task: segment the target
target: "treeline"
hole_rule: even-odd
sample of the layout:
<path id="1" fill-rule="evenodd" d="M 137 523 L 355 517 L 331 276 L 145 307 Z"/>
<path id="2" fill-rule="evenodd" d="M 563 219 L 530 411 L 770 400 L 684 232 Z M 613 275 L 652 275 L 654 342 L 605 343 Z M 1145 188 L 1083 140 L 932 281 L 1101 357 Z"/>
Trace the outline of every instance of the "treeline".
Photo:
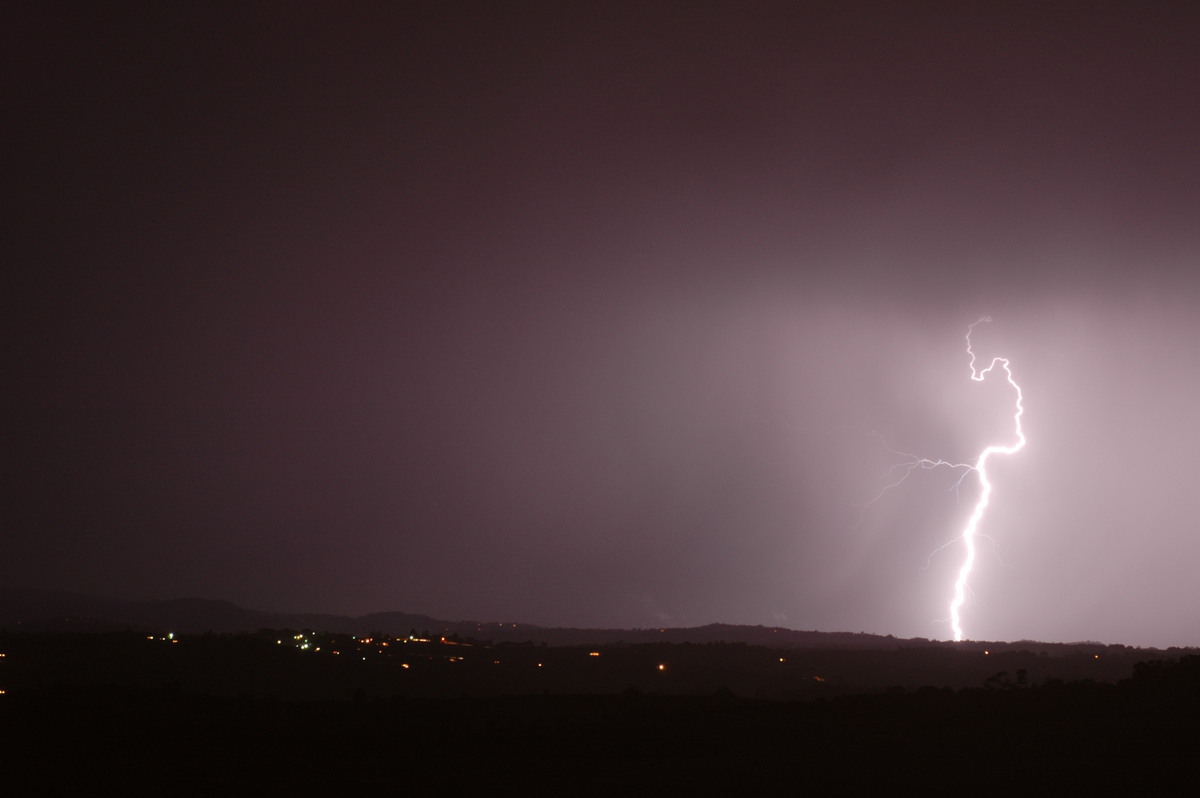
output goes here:
<path id="1" fill-rule="evenodd" d="M 369 789 L 401 794 L 434 788 L 457 795 L 473 789 L 520 790 L 522 794 L 744 794 L 769 788 L 790 793 L 879 789 L 918 783 L 935 792 L 952 792 L 967 784 L 974 795 L 1029 790 L 1141 790 L 1163 795 L 1194 781 L 1200 710 L 1200 656 L 1147 664 L 1119 683 L 1057 682 L 1025 687 L 1015 680 L 962 690 L 930 687 L 803 701 L 760 701 L 719 689 L 709 696 L 662 695 L 630 688 L 613 695 L 550 694 L 439 699 L 355 696 L 339 701 L 287 701 L 269 697 L 208 695 L 170 683 L 151 688 L 60 684 L 6 696 L 0 712 L 0 748 L 4 751 L 6 783 L 18 794 L 89 794 L 116 786 L 125 794 L 164 793 L 280 794 L 285 791 Z"/>
<path id="2" fill-rule="evenodd" d="M 357 694 L 375 698 L 407 698 L 574 693 L 616 694 L 632 687 L 643 692 L 676 695 L 708 695 L 720 689 L 748 699 L 806 700 L 900 688 L 1031 687 L 1056 682 L 1089 681 L 1108 684 L 1131 677 L 1146 652 L 1118 647 L 1076 648 L 1062 654 L 1017 649 L 997 650 L 924 646 L 890 650 L 798 649 L 730 643 L 653 643 L 558 647 L 530 643 L 498 643 L 454 635 L 443 637 L 414 629 L 398 638 L 376 633 L 360 636 L 299 630 L 264 630 L 251 634 L 181 636 L 122 632 L 98 634 L 0 634 L 0 688 L 12 694 L 59 685 L 107 688 L 155 688 L 169 683 L 188 691 L 214 695 L 331 700 L 344 700 Z"/>
<path id="3" fill-rule="evenodd" d="M 839 667 L 896 675 L 917 668 L 930 651 L 896 652 L 868 667 L 871 652 L 790 652 L 743 645 L 711 644 L 556 648 L 458 639 L 355 637 L 265 630 L 259 634 L 180 637 L 129 635 L 0 635 L 0 742 L 7 785 L 17 794 L 93 794 L 117 786 L 125 793 L 271 794 L 369 788 L 395 793 L 434 788 L 457 795 L 474 788 L 518 790 L 523 794 L 743 794 L 769 787 L 793 793 L 895 788 L 911 783 L 988 794 L 1020 789 L 1125 789 L 1163 793 L 1167 784 L 1192 779 L 1200 740 L 1200 655 L 1134 663 L 1120 679 L 1042 677 L 1032 668 L 1048 658 L 1032 653 L 963 657 L 958 664 L 978 680 L 968 688 L 930 682 L 914 687 L 876 680 L 857 693 L 833 676 Z M 756 699 L 757 688 L 770 697 L 811 689 L 803 701 Z"/>

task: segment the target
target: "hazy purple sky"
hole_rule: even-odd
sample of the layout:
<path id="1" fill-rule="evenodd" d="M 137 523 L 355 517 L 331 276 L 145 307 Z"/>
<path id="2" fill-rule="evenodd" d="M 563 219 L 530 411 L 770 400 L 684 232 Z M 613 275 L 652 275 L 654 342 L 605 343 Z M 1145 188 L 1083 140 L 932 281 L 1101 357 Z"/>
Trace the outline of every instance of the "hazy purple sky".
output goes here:
<path id="1" fill-rule="evenodd" d="M 922 471 L 869 507 L 897 450 L 960 461 L 1011 435 L 1012 394 L 1000 380 L 971 383 L 962 335 L 976 318 L 979 354 L 1008 356 L 1025 392 L 1027 449 L 993 464 L 994 493 L 963 625 L 973 639 L 1094 640 L 1156 646 L 1200 644 L 1200 531 L 1195 503 L 1200 464 L 1200 13 L 1192 3 L 333 3 L 65 4 L 9 3 L 2 13 L 9 247 L 4 338 L 8 436 L 0 584 L 139 598 L 210 596 L 264 609 L 361 613 L 391 608 L 451 618 L 633 627 L 728 622 L 946 638 L 949 592 L 963 549 L 952 543 L 977 493 L 969 476 L 956 504 L 953 472 Z"/>

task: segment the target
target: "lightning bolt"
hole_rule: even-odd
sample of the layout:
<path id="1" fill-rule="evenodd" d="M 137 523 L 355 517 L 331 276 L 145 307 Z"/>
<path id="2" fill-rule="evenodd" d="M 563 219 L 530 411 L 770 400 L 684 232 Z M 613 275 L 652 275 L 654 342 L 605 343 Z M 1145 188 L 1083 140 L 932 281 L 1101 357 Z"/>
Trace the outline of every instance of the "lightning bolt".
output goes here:
<path id="1" fill-rule="evenodd" d="M 1021 422 L 1024 410 L 1022 389 L 1013 376 L 1009 359 L 995 356 L 986 368 L 976 369 L 976 356 L 971 343 L 971 335 L 977 325 L 991 321 L 990 317 L 985 316 L 969 326 L 966 335 L 966 346 L 970 359 L 971 380 L 981 383 L 998 365 L 1003 371 L 1007 381 L 1016 394 L 1013 421 L 1016 442 L 1009 445 L 990 445 L 983 450 L 971 468 L 978 475 L 981 491 L 973 512 L 960 536 L 965 545 L 966 555 L 955 582 L 953 597 L 950 604 L 950 619 L 955 641 L 963 640 L 960 611 L 965 600 L 968 580 L 973 568 L 976 554 L 976 537 L 979 525 L 990 502 L 992 486 L 987 469 L 990 458 L 995 454 L 1010 455 L 1022 450 L 1026 441 Z"/>
<path id="2" fill-rule="evenodd" d="M 940 459 L 934 460 L 891 449 L 880 435 L 881 443 L 888 451 L 906 459 L 889 469 L 885 476 L 887 481 L 874 498 L 860 506 L 860 509 L 881 499 L 885 493 L 899 486 L 915 469 L 928 470 L 943 468 L 963 471 L 950 489 L 957 493 L 966 477 L 973 473 L 978 475 L 981 491 L 972 513 L 964 529 L 955 540 L 962 540 L 966 550 L 966 556 L 958 572 L 949 609 L 951 624 L 955 642 L 963 639 L 960 612 L 966 598 L 968 581 L 974 566 L 979 525 L 990 502 L 992 487 L 987 468 L 991 457 L 998 454 L 1011 455 L 1022 449 L 1026 441 L 1021 422 L 1024 410 L 1022 389 L 1013 376 L 1009 358 L 995 356 L 985 368 L 977 368 L 977 357 L 971 342 L 971 335 L 978 325 L 992 322 L 991 317 L 985 316 L 968 326 L 965 338 L 972 381 L 981 382 L 999 366 L 1015 394 L 1013 421 L 1016 442 L 1006 445 L 993 444 L 985 448 L 973 463 L 955 463 Z M 947 543 L 938 547 L 934 554 L 951 544 Z"/>

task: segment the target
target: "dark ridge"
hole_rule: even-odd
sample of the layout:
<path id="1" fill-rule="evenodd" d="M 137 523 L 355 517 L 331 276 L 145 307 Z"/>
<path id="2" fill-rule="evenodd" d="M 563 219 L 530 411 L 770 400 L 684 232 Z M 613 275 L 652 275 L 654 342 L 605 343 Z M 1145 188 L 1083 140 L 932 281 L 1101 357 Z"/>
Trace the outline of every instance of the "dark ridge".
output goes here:
<path id="1" fill-rule="evenodd" d="M 925 647 L 953 647 L 960 650 L 1027 650 L 1061 653 L 1081 650 L 1128 649 L 1090 641 L 1071 643 L 968 641 L 957 643 L 862 633 L 807 631 L 756 625 L 710 624 L 702 626 L 619 629 L 560 628 L 508 622 L 448 621 L 424 615 L 399 612 L 379 612 L 356 617 L 315 613 L 272 613 L 245 608 L 227 601 L 198 598 L 183 598 L 159 601 L 136 601 L 111 599 L 70 592 L 0 588 L 0 628 L 12 631 L 101 632 L 126 630 L 186 634 L 253 632 L 262 629 L 307 629 L 333 633 L 403 635 L 413 631 L 434 636 L 454 636 L 500 643 L 532 643 L 556 646 L 663 643 L 740 643 L 781 648 L 839 650 L 892 650 Z"/>

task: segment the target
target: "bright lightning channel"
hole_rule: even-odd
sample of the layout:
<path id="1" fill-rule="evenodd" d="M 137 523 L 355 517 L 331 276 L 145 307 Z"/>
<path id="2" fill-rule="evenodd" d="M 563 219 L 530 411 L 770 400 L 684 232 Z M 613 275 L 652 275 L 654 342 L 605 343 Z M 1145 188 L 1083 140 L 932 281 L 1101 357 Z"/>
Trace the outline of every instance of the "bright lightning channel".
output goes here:
<path id="1" fill-rule="evenodd" d="M 884 446 L 889 451 L 907 459 L 889 469 L 889 476 L 902 471 L 899 476 L 888 481 L 874 498 L 864 504 L 872 504 L 893 488 L 897 487 L 916 469 L 929 470 L 939 468 L 962 469 L 963 473 L 950 488 L 957 493 L 967 475 L 971 473 L 978 474 L 981 491 L 973 511 L 963 531 L 955 540 L 961 539 L 965 544 L 966 556 L 956 578 L 950 608 L 950 620 L 955 642 L 963 639 L 960 612 L 966 598 L 968 580 L 975 562 L 978 527 L 989 504 L 992 488 L 987 469 L 990 458 L 996 454 L 1012 455 L 1022 449 L 1027 444 L 1021 422 L 1024 410 L 1022 389 L 1013 377 L 1009 359 L 995 356 L 985 368 L 976 368 L 977 358 L 971 343 L 971 336 L 976 326 L 993 321 L 986 315 L 969 326 L 965 337 L 972 381 L 981 382 L 998 367 L 1003 370 L 1007 381 L 1016 394 L 1013 418 L 1015 442 L 1009 445 L 990 445 L 983 450 L 974 463 L 960 463 L 922 458 Z M 941 545 L 934 553 L 945 548 L 948 544 Z"/>
<path id="2" fill-rule="evenodd" d="M 987 367 L 982 369 L 976 369 L 976 356 L 971 343 L 971 334 L 977 325 L 991 321 L 990 317 L 985 316 L 969 326 L 966 335 L 966 346 L 970 359 L 971 380 L 981 382 L 998 366 L 1003 370 L 1007 381 L 1016 394 L 1013 422 L 1016 442 L 1006 446 L 993 444 L 983 450 L 971 468 L 978 474 L 981 492 L 973 512 L 960 536 L 966 547 L 966 556 L 955 581 L 953 597 L 950 604 L 950 619 L 955 641 L 963 640 L 960 611 L 966 597 L 967 583 L 973 567 L 976 554 L 976 537 L 978 526 L 989 504 L 992 487 L 987 468 L 991 456 L 995 454 L 1012 455 L 1025 447 L 1026 441 L 1021 422 L 1024 410 L 1022 389 L 1013 376 L 1008 358 L 994 357 Z"/>

